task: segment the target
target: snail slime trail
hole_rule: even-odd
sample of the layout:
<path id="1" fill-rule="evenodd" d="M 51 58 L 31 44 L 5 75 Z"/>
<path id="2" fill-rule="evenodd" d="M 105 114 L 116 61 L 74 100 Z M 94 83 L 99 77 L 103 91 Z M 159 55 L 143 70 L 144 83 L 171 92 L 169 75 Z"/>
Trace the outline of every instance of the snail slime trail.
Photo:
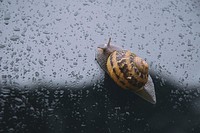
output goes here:
<path id="1" fill-rule="evenodd" d="M 146 61 L 136 55 L 129 50 L 125 50 L 120 47 L 111 44 L 111 38 L 109 38 L 109 40 L 107 44 L 102 44 L 97 47 L 96 58 L 97 62 L 102 69 L 108 74 L 115 83 L 123 89 L 125 89 L 130 90 L 130 91 L 135 93 L 144 99 L 153 104 L 157 103 L 156 102 L 156 98 L 154 84 L 152 79 L 149 73 L 149 66 Z"/>

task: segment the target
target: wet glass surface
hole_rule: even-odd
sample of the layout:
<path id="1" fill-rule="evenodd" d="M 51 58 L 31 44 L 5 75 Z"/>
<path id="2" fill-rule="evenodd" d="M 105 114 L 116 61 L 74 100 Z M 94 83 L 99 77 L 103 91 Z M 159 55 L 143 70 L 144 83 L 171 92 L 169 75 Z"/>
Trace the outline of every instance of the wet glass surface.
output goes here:
<path id="1" fill-rule="evenodd" d="M 123 1 L 100 1 L 96 0 L 80 1 L 42 1 L 38 0 L 22 1 L 0 0 L 0 114 L 0 132 L 60 132 L 99 132 L 118 133 L 147 132 L 180 133 L 200 132 L 200 72 L 199 68 L 200 64 L 199 50 L 200 46 L 200 3 L 198 0 L 190 1 Z M 150 72 L 154 82 L 155 86 L 157 101 L 155 105 L 147 102 L 129 91 L 123 90 L 116 85 L 101 69 L 95 60 L 95 54 L 97 45 L 107 43 L 109 37 L 112 37 L 112 43 L 130 50 L 141 57 L 146 59 L 150 66 Z"/>

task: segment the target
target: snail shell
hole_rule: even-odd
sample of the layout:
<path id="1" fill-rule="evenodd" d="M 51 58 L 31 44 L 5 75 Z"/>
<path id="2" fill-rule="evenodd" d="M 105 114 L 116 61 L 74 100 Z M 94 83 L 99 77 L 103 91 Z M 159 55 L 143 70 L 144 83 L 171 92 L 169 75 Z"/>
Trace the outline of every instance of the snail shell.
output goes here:
<path id="1" fill-rule="evenodd" d="M 121 48 L 110 44 L 111 39 L 110 37 L 108 44 L 100 45 L 99 45 L 97 50 L 96 59 L 101 68 L 114 80 L 116 84 L 120 86 L 121 88 L 126 89 L 132 91 L 140 96 L 146 100 L 154 104 L 156 103 L 156 99 L 154 85 L 152 79 L 149 74 L 149 68 L 147 62 L 130 51 L 128 50 L 124 50 Z"/>

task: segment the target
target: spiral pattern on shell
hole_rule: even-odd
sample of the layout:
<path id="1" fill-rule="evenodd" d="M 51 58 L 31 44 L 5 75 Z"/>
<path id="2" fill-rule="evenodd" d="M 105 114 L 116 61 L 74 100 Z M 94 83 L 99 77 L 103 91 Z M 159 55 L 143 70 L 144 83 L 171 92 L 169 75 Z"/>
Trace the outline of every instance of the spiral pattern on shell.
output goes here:
<path id="1" fill-rule="evenodd" d="M 139 90 L 147 83 L 148 79 L 148 65 L 143 59 L 139 57 L 127 50 L 123 50 L 121 51 L 115 51 L 108 57 L 107 64 L 106 63 L 108 73 L 113 80 L 122 88 L 132 90 L 136 92 Z"/>

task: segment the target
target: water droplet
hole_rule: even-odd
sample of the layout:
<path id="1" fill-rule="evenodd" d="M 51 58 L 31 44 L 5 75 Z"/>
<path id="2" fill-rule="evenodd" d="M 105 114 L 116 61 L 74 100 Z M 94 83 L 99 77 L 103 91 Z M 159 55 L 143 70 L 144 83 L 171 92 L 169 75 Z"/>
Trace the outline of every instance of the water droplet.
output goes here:
<path id="1" fill-rule="evenodd" d="M 96 1 L 94 0 L 89 0 L 89 2 L 93 3 L 94 2 Z"/>
<path id="2" fill-rule="evenodd" d="M 13 132 L 16 131 L 12 128 L 9 128 L 8 131 L 9 132 Z"/>
<path id="3" fill-rule="evenodd" d="M 0 43 L 0 48 L 4 48 L 6 46 L 1 44 Z"/>
<path id="4" fill-rule="evenodd" d="M 19 68 L 14 67 L 13 71 L 18 72 L 19 70 Z"/>
<path id="5" fill-rule="evenodd" d="M 28 45 L 26 49 L 28 50 L 26 51 L 31 51 L 31 47 L 29 46 Z"/>
<path id="6" fill-rule="evenodd" d="M 72 44 L 69 42 L 66 44 L 69 46 Z"/>
<path id="7" fill-rule="evenodd" d="M 8 66 L 7 65 L 2 68 L 4 69 L 8 69 Z"/>
<path id="8" fill-rule="evenodd" d="M 179 36 L 182 40 L 183 39 L 184 35 L 181 33 L 180 32 Z"/>
<path id="9" fill-rule="evenodd" d="M 46 39 L 49 40 L 50 40 L 50 36 L 46 36 Z"/>
<path id="10" fill-rule="evenodd" d="M 83 79 L 83 75 L 80 75 L 79 74 L 78 79 Z"/>
<path id="11" fill-rule="evenodd" d="M 47 31 L 42 32 L 45 34 L 51 34 Z"/>
<path id="12" fill-rule="evenodd" d="M 39 64 L 42 65 L 43 65 L 43 62 L 40 58 L 39 60 Z"/>
<path id="13" fill-rule="evenodd" d="M 60 21 L 62 19 L 60 18 L 56 18 L 56 21 Z"/>
<path id="14" fill-rule="evenodd" d="M 20 31 L 20 28 L 16 27 L 15 26 L 13 30 L 16 31 Z"/>
<path id="15" fill-rule="evenodd" d="M 82 55 L 80 54 L 78 54 L 78 57 L 82 57 Z"/>
<path id="16" fill-rule="evenodd" d="M 4 16 L 4 20 L 9 20 L 10 18 L 10 13 L 8 12 L 6 12 Z"/>
<path id="17" fill-rule="evenodd" d="M 7 21 L 6 19 L 4 22 L 5 25 L 8 25 L 9 23 L 8 19 Z"/>
<path id="18" fill-rule="evenodd" d="M 2 88 L 1 91 L 4 95 L 7 94 L 11 93 L 10 92 L 10 89 L 6 88 Z"/>
<path id="19" fill-rule="evenodd" d="M 16 41 L 20 38 L 19 37 L 18 35 L 12 35 L 10 38 L 10 40 L 15 41 Z"/>
<path id="20" fill-rule="evenodd" d="M 39 72 L 35 72 L 35 76 L 38 77 L 39 76 Z"/>
<path id="21" fill-rule="evenodd" d="M 74 14 L 74 16 L 77 16 L 79 13 L 76 11 Z"/>
<path id="22" fill-rule="evenodd" d="M 53 72 L 53 75 L 56 75 L 56 72 Z"/>
<path id="23" fill-rule="evenodd" d="M 16 102 L 21 103 L 23 101 L 21 99 L 16 97 L 15 100 Z"/>
<path id="24" fill-rule="evenodd" d="M 73 62 L 73 65 L 77 65 L 77 62 Z"/>
<path id="25" fill-rule="evenodd" d="M 21 36 L 25 37 L 23 36 L 25 36 L 25 32 L 23 31 L 21 34 Z"/>
<path id="26" fill-rule="evenodd" d="M 177 17 L 182 21 L 184 21 L 182 16 L 180 15 Z"/>
<path id="27" fill-rule="evenodd" d="M 42 39 L 39 41 L 42 43 L 44 43 L 44 40 Z"/>
<path id="28" fill-rule="evenodd" d="M 22 16 L 21 19 L 24 21 L 26 18 L 26 16 Z"/>
<path id="29" fill-rule="evenodd" d="M 182 100 L 183 102 L 183 98 L 179 98 L 180 103 Z"/>

